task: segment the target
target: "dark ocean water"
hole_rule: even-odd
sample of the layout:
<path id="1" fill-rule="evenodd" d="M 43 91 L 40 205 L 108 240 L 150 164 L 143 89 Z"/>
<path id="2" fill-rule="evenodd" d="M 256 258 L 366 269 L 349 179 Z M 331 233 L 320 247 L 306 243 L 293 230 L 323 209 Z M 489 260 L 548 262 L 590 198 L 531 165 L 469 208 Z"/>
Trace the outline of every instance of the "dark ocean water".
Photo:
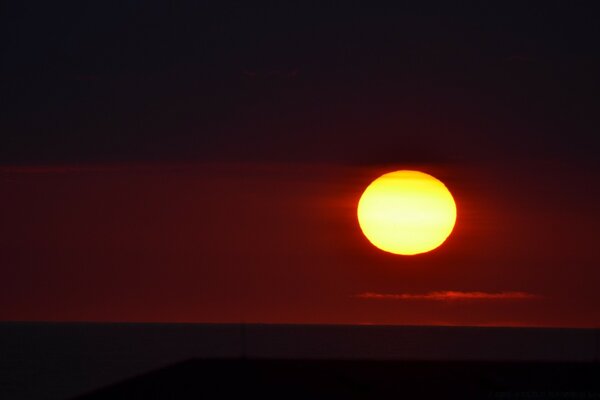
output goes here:
<path id="1" fill-rule="evenodd" d="M 189 360 L 317 360 L 410 361 L 461 362 L 531 362 L 598 365 L 600 334 L 598 330 L 584 329 L 383 326 L 263 325 L 216 324 L 107 324 L 85 323 L 0 323 L 0 399 L 63 399 L 85 394 L 116 383 Z"/>

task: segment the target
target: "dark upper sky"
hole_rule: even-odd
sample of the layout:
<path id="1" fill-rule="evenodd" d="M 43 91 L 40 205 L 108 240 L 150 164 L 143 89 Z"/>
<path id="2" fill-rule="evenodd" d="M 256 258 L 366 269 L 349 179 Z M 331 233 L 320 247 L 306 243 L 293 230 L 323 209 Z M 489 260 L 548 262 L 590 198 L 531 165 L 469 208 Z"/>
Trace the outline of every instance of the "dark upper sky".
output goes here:
<path id="1" fill-rule="evenodd" d="M 594 251 L 600 217 L 599 157 L 600 26 L 592 7 L 562 2 L 508 5 L 501 2 L 457 9 L 449 3 L 387 7 L 302 2 L 262 8 L 233 3 L 188 1 L 54 2 L 34 1 L 5 3 L 0 14 L 0 183 L 5 194 L 1 198 L 0 319 L 159 320 L 301 322 L 508 324 L 595 326 L 599 320 L 600 298 L 595 289 L 600 261 Z M 360 235 L 353 210 L 363 188 L 380 173 L 403 168 L 420 168 L 443 179 L 456 196 L 459 210 L 459 224 L 449 242 L 431 254 L 409 260 L 377 253 Z M 372 300 L 355 296 L 365 292 L 422 294 L 434 291 L 524 292 L 533 296 L 527 299 L 479 300 L 440 305 L 433 301 Z"/>
<path id="2" fill-rule="evenodd" d="M 2 105 L 0 162 L 7 164 L 125 161 L 138 160 L 234 160 L 319 161 L 370 164 L 411 161 L 451 161 L 543 157 L 570 159 L 594 158 L 599 115 L 596 111 L 600 64 L 599 31 L 593 10 L 552 1 L 539 5 L 487 5 L 457 9 L 447 4 L 382 7 L 306 5 L 260 8 L 220 2 L 168 1 L 79 2 L 70 4 L 29 1 L 3 5 L 0 74 Z"/>

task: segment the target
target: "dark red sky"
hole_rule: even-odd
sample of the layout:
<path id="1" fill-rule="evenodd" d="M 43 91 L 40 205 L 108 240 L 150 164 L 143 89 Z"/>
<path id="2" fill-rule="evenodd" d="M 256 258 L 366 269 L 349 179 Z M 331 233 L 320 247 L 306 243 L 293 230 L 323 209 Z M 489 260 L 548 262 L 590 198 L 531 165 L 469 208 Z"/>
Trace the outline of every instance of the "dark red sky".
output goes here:
<path id="1" fill-rule="evenodd" d="M 6 6 L 0 16 L 0 91 L 3 95 L 0 125 L 0 320 L 45 320 L 269 322 L 595 326 L 600 325 L 599 260 L 595 243 L 600 235 L 600 188 L 598 91 L 600 87 L 599 29 L 593 9 L 556 2 L 533 6 L 507 4 L 459 9 L 445 4 L 383 8 L 313 4 L 259 8 L 226 3 L 137 1 L 68 5 L 34 1 Z M 397 169 L 419 169 L 442 179 L 456 197 L 459 222 L 445 245 L 422 256 L 404 257 L 379 252 L 362 237 L 354 211 L 361 192 L 377 175 Z M 444 292 L 458 292 L 459 299 L 445 300 Z"/>
<path id="2" fill-rule="evenodd" d="M 7 319 L 157 321 L 235 321 L 332 323 L 453 324 L 504 324 L 594 326 L 600 318 L 596 240 L 600 233 L 597 222 L 600 211 L 597 203 L 598 185 L 581 172 L 565 166 L 517 165 L 519 175 L 493 166 L 410 165 L 443 178 L 456 197 L 459 218 L 454 232 L 444 245 L 431 253 L 408 258 L 380 252 L 366 241 L 357 224 L 355 208 L 362 189 L 381 172 L 404 166 L 366 167 L 272 163 L 268 164 L 224 164 L 129 166 L 90 166 L 83 168 L 16 168 L 2 172 L 2 184 L 7 189 L 2 199 L 2 284 L 0 318 Z M 437 291 L 524 292 L 537 297 L 521 299 L 429 300 L 365 299 L 356 296 L 366 292 L 385 294 L 424 294 Z"/>

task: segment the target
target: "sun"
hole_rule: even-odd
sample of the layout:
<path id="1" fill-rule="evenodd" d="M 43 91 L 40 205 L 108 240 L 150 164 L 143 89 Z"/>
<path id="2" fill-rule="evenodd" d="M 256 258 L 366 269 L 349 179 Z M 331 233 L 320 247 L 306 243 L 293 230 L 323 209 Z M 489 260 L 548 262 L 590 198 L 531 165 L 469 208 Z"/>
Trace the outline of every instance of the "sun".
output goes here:
<path id="1" fill-rule="evenodd" d="M 378 248 L 387 252 L 403 255 L 413 255 L 428 252 L 438 247 L 445 241 L 452 231 L 456 221 L 457 213 L 455 202 L 450 192 L 442 182 L 432 176 L 422 172 L 407 170 L 402 170 L 384 174 L 375 180 L 366 188 L 359 201 L 357 209 L 357 214 L 360 228 L 369 241 Z"/>

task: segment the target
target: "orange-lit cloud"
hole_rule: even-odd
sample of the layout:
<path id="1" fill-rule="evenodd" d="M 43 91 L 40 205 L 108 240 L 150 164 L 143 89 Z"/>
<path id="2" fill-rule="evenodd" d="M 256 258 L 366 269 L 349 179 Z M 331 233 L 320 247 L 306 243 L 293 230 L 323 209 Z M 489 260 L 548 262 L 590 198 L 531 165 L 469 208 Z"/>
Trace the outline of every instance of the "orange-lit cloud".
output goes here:
<path id="1" fill-rule="evenodd" d="M 365 292 L 355 296 L 364 299 L 387 300 L 402 300 L 413 301 L 417 300 L 440 301 L 454 301 L 477 300 L 524 300 L 538 298 L 540 296 L 529 293 L 517 291 L 505 292 L 498 292 L 494 293 L 477 291 L 435 291 L 422 294 L 412 294 L 408 293 L 390 294 L 386 294 L 370 292 Z"/>

